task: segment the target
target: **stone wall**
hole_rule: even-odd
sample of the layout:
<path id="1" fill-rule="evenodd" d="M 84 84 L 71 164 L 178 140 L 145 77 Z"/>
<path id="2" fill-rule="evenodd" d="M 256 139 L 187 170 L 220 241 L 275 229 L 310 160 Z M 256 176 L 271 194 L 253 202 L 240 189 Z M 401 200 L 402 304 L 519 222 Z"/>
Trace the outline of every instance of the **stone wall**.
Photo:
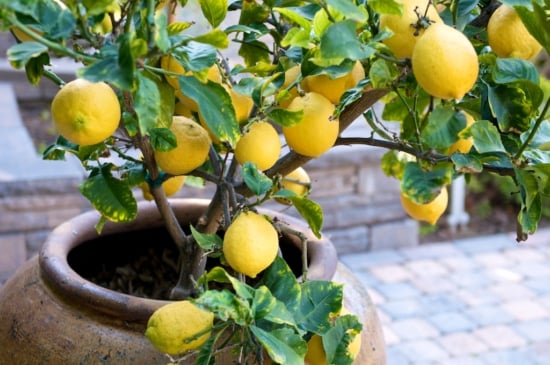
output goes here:
<path id="1" fill-rule="evenodd" d="M 57 90 L 56 86 L 46 80 L 37 87 L 29 86 L 23 73 L 12 69 L 5 58 L 0 58 L 0 179 L 0 284 L 25 260 L 36 253 L 46 234 L 60 222 L 90 208 L 89 204 L 78 192 L 78 183 L 83 179 L 83 171 L 76 161 L 44 161 L 40 159 L 22 122 L 17 105 L 17 100 L 51 99 Z M 324 232 L 333 239 L 339 253 L 349 253 L 417 245 L 418 241 L 418 225 L 407 217 L 400 206 L 397 181 L 386 177 L 380 170 L 379 159 L 384 150 L 363 146 L 344 147 L 340 146 L 305 166 L 312 179 L 313 185 L 312 198 L 321 204 L 325 215 Z M 56 59 L 54 66 L 64 79 L 71 79 L 76 65 Z M 187 188 L 178 196 L 209 197 L 211 190 L 199 190 Z M 357 120 L 347 133 L 352 136 L 356 131 L 365 132 L 365 124 Z M 268 207 L 296 215 L 294 209 L 274 203 Z"/>

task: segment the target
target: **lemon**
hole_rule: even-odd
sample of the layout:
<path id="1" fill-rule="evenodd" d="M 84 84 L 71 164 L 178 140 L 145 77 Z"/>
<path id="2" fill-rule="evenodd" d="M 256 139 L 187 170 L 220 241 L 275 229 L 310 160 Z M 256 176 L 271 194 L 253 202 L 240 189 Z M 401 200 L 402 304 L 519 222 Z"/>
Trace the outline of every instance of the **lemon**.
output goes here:
<path id="1" fill-rule="evenodd" d="M 506 57 L 519 58 L 529 60 L 535 56 L 541 51 L 542 47 L 534 37 L 529 32 L 521 20 L 514 8 L 502 3 L 491 16 L 488 23 L 487 30 L 488 42 L 493 51 L 500 57 Z"/>
<path id="2" fill-rule="evenodd" d="M 238 215 L 226 230 L 223 241 L 223 253 L 229 265 L 236 271 L 244 274 L 252 278 L 269 266 L 276 258 L 279 246 L 278 243 L 278 233 L 272 225 L 264 216 L 251 211 L 247 211 Z"/>
<path id="3" fill-rule="evenodd" d="M 161 307 L 154 312 L 148 321 L 145 335 L 152 344 L 160 351 L 171 355 L 175 355 L 198 348 L 207 341 L 210 336 L 210 331 L 213 326 L 214 314 L 204 310 L 190 302 L 185 300 L 170 303 Z"/>
<path id="4" fill-rule="evenodd" d="M 322 74 L 305 77 L 302 81 L 301 86 L 306 91 L 319 93 L 327 98 L 334 104 L 338 104 L 342 95 L 343 95 L 345 91 L 355 86 L 361 80 L 365 77 L 365 72 L 362 64 L 357 60 L 351 71 L 347 75 L 332 79 L 327 74 Z"/>
<path id="5" fill-rule="evenodd" d="M 308 194 L 310 187 L 311 180 L 306 170 L 302 167 L 298 167 L 282 178 L 281 183 L 282 188 L 293 192 L 299 196 L 304 196 Z M 277 201 L 283 204 L 288 204 L 291 202 L 287 199 L 283 198 L 276 198 L 276 202 Z"/>
<path id="6" fill-rule="evenodd" d="M 252 111 L 254 104 L 252 98 L 246 95 L 244 95 L 236 91 L 232 88 L 224 84 L 223 86 L 228 93 L 231 99 L 235 112 L 237 121 L 242 124 L 248 120 L 249 116 Z"/>
<path id="7" fill-rule="evenodd" d="M 448 150 L 448 154 L 450 155 L 457 151 L 464 154 L 469 152 L 473 144 L 473 137 L 467 138 L 459 138 L 459 140 L 455 142 L 450 146 Z M 475 121 L 471 115 L 465 112 L 462 112 L 466 118 L 466 125 L 465 129 L 472 125 Z"/>
<path id="8" fill-rule="evenodd" d="M 186 177 L 183 175 L 174 176 L 169 178 L 162 183 L 162 187 L 164 191 L 166 196 L 171 196 L 177 193 L 182 187 L 185 181 Z M 140 185 L 143 195 L 144 199 L 150 201 L 154 200 L 154 198 L 150 191 L 150 188 L 148 183 L 145 182 Z"/>
<path id="9" fill-rule="evenodd" d="M 431 2 L 424 0 L 402 0 L 397 1 L 403 5 L 403 15 L 385 14 L 380 14 L 380 30 L 388 30 L 393 33 L 390 37 L 383 40 L 383 43 L 387 45 L 392 51 L 396 57 L 400 58 L 411 57 L 416 43 L 425 30 L 421 28 L 416 36 L 417 29 L 414 26 L 417 22 L 419 18 L 415 10 L 423 16 L 426 11 L 426 7 L 428 7 L 427 17 L 430 21 L 443 23 L 436 9 Z"/>
<path id="10" fill-rule="evenodd" d="M 59 134 L 71 142 L 84 146 L 93 145 L 101 142 L 113 134 L 118 127 L 121 116 L 121 108 L 117 96 L 108 84 L 103 82 L 93 83 L 83 79 L 76 79 L 64 85 L 52 100 L 51 111 L 54 125 Z"/>
<path id="11" fill-rule="evenodd" d="M 301 69 L 300 65 L 296 65 L 285 71 L 285 78 L 282 86 L 281 87 L 282 90 L 286 89 L 292 84 L 296 81 L 301 74 Z M 288 90 L 288 94 L 284 99 L 280 100 L 279 105 L 283 108 L 287 108 L 293 99 L 298 96 L 298 90 L 296 85 Z"/>
<path id="12" fill-rule="evenodd" d="M 400 196 L 402 205 L 406 213 L 413 218 L 420 221 L 424 221 L 433 225 L 434 225 L 445 211 L 448 203 L 448 194 L 446 188 L 442 188 L 440 193 L 431 201 L 425 204 L 419 204 L 413 201 L 401 191 Z"/>
<path id="13" fill-rule="evenodd" d="M 188 118 L 192 118 L 193 114 L 192 110 L 190 109 L 188 105 L 181 102 L 176 102 L 175 104 L 174 111 L 174 115 L 180 116 L 184 116 Z"/>
<path id="14" fill-rule="evenodd" d="M 305 156 L 314 157 L 318 157 L 333 146 L 339 133 L 339 123 L 337 119 L 333 119 L 333 115 L 335 108 L 333 104 L 326 98 L 320 94 L 313 92 L 308 92 L 304 96 L 296 97 L 291 103 L 287 109 L 290 111 L 303 111 L 303 119 L 297 124 L 290 127 L 283 127 L 283 133 L 288 144 L 294 151 Z"/>
<path id="15" fill-rule="evenodd" d="M 435 23 L 430 26 L 416 44 L 412 56 L 412 67 L 413 73 L 420 86 L 432 96 L 443 99 L 461 99 L 474 85 L 478 75 L 479 69 L 477 54 L 474 48 L 466 36 L 454 28 L 442 23 Z"/>
<path id="16" fill-rule="evenodd" d="M 183 175 L 188 173 L 202 165 L 207 159 L 211 143 L 208 133 L 202 126 L 190 119 L 183 116 L 174 116 L 171 124 L 170 129 L 176 138 L 177 146 L 171 150 L 167 151 L 155 151 L 155 156 L 158 166 L 164 171 L 173 175 Z"/>
<path id="17" fill-rule="evenodd" d="M 265 121 L 260 121 L 252 124 L 244 135 L 238 141 L 235 148 L 235 157 L 242 166 L 246 161 L 255 163 L 259 170 L 266 170 L 273 166 L 279 157 L 281 150 L 281 144 L 279 136 L 274 127 L 269 123 Z"/>

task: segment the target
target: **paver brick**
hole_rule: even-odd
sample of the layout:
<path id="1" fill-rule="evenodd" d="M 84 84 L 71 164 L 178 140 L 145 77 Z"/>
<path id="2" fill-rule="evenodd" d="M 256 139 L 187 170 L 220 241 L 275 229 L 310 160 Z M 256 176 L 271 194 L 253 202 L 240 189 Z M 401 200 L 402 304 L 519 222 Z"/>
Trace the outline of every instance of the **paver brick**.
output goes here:
<path id="1" fill-rule="evenodd" d="M 408 262 L 404 266 L 416 276 L 431 276 L 442 277 L 448 273 L 448 269 L 434 260 L 430 259 L 423 259 L 421 260 L 416 260 Z"/>
<path id="2" fill-rule="evenodd" d="M 446 334 L 456 332 L 463 332 L 470 331 L 476 328 L 478 326 L 474 322 L 465 316 L 459 311 L 453 312 L 444 312 L 435 314 L 428 317 L 428 319 L 441 333 Z"/>
<path id="3" fill-rule="evenodd" d="M 471 258 L 485 267 L 507 267 L 512 265 L 513 261 L 499 252 L 481 252 L 483 253 L 472 254 Z"/>
<path id="4" fill-rule="evenodd" d="M 526 340 L 508 326 L 500 325 L 493 326 L 483 327 L 474 331 L 473 334 L 477 336 L 483 340 L 490 348 L 495 349 L 508 349 L 523 346 L 526 344 Z"/>
<path id="5" fill-rule="evenodd" d="M 513 327 L 516 331 L 518 333 L 523 336 L 528 340 L 534 342 L 550 341 L 550 322 L 549 318 L 544 320 L 534 320 L 517 323 Z"/>
<path id="6" fill-rule="evenodd" d="M 378 266 L 370 268 L 371 273 L 380 281 L 386 283 L 393 283 L 403 281 L 410 280 L 412 276 L 410 272 L 401 266 L 394 264 Z"/>
<path id="7" fill-rule="evenodd" d="M 464 272 L 469 270 L 473 270 L 481 266 L 476 262 L 470 259 L 470 257 L 461 253 L 457 255 L 450 257 L 445 257 L 437 260 L 438 262 L 444 265 L 454 271 L 459 271 Z"/>
<path id="8" fill-rule="evenodd" d="M 432 362 L 443 362 L 449 359 L 448 352 L 434 341 L 430 340 L 416 340 L 414 341 L 408 341 L 403 343 L 399 345 L 401 348 L 403 353 L 408 357 L 410 361 L 418 363 L 422 363 L 426 364 Z"/>
<path id="9" fill-rule="evenodd" d="M 549 318 L 549 314 L 548 310 L 536 302 L 529 300 L 515 300 L 503 304 L 501 307 L 515 319 L 521 321 L 525 321 L 532 320 L 536 319 Z"/>
<path id="10" fill-rule="evenodd" d="M 445 350 L 453 356 L 463 356 L 469 354 L 478 354 L 487 351 L 488 349 L 487 345 L 478 338 L 470 333 L 464 332 L 456 332 L 444 336 L 439 339 L 439 341 Z"/>
<path id="11" fill-rule="evenodd" d="M 395 283 L 386 283 L 376 286 L 376 290 L 382 295 L 386 298 L 390 300 L 395 299 L 403 299 L 413 297 L 417 297 L 421 294 L 415 287 L 408 282 L 399 282 Z"/>
<path id="12" fill-rule="evenodd" d="M 516 283 L 500 283 L 492 286 L 488 289 L 504 301 L 505 300 L 524 299 L 531 298 L 535 296 L 534 292 L 523 285 Z"/>
<path id="13" fill-rule="evenodd" d="M 391 325 L 392 329 L 400 339 L 404 341 L 409 340 L 424 339 L 431 338 L 435 337 L 439 335 L 439 331 L 433 326 L 423 318 L 409 318 L 395 321 Z"/>
<path id="14" fill-rule="evenodd" d="M 449 292 L 453 291 L 454 293 L 457 289 L 457 287 L 452 281 L 440 277 L 426 276 L 421 277 L 417 277 L 411 281 L 412 285 L 422 292 L 430 294 Z"/>
<path id="15" fill-rule="evenodd" d="M 508 268 L 502 267 L 493 267 L 485 270 L 484 271 L 488 277 L 492 280 L 496 282 L 515 283 L 519 282 L 523 279 L 523 275 L 516 272 L 512 267 Z"/>
<path id="16" fill-rule="evenodd" d="M 464 313 L 469 319 L 473 321 L 479 326 L 487 326 L 501 324 L 507 324 L 512 322 L 514 318 L 508 312 L 503 310 L 500 306 L 487 305 L 467 309 Z"/>

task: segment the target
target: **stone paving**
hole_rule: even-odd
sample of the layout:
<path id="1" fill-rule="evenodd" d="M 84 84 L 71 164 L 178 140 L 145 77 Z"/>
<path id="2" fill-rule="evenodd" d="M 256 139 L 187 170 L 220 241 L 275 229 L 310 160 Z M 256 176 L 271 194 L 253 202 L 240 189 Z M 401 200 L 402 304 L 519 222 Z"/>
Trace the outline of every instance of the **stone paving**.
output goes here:
<path id="1" fill-rule="evenodd" d="M 525 243 L 518 244 L 512 234 L 502 234 L 406 248 L 340 256 L 341 261 L 355 272 L 367 288 L 379 312 L 387 344 L 388 365 L 496 365 L 545 365 L 550 363 L 550 229 L 540 230 Z"/>

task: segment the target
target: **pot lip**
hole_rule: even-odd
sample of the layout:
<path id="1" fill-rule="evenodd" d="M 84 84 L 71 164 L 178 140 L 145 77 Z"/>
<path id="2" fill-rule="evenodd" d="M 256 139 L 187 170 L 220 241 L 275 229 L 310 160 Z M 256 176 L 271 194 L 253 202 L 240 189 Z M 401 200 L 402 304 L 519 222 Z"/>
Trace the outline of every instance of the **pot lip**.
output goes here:
<path id="1" fill-rule="evenodd" d="M 61 224 L 51 231 L 38 254 L 40 274 L 47 286 L 53 291 L 70 302 L 79 303 L 91 309 L 129 321 L 135 321 L 146 322 L 153 312 L 170 301 L 144 298 L 121 293 L 95 284 L 80 276 L 69 264 L 67 258 L 70 251 L 81 243 L 106 235 L 139 229 L 159 227 L 163 224 L 161 217 L 154 202 L 140 201 L 138 205 L 138 215 L 134 221 L 127 223 L 117 223 L 107 222 L 103 228 L 101 235 L 97 233 L 95 226 L 100 218 L 100 214 L 93 210 L 80 214 Z M 336 251 L 331 241 L 324 236 L 319 239 L 314 236 L 304 222 L 288 215 L 261 207 L 258 211 L 297 227 L 303 229 L 308 240 L 308 254 L 310 262 L 308 272 L 308 279 L 330 280 L 336 271 L 338 262 Z M 179 198 L 169 200 L 176 214 L 179 219 L 198 217 L 208 206 L 210 199 Z"/>

